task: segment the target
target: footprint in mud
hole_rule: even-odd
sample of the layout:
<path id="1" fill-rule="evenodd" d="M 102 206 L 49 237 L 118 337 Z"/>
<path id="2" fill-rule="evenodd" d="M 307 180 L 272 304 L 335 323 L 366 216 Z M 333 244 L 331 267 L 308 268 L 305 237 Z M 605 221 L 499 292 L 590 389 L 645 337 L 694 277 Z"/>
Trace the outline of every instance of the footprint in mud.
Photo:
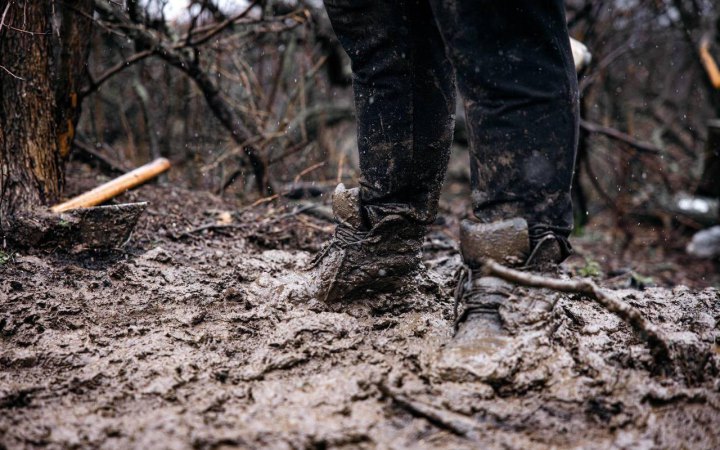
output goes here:
<path id="1" fill-rule="evenodd" d="M 293 303 L 306 302 L 313 298 L 313 286 L 308 273 L 303 270 L 309 260 L 309 254 L 302 252 L 288 252 L 280 250 L 268 250 L 257 256 L 252 256 L 242 263 L 244 270 L 258 273 L 250 287 L 251 292 L 259 298 L 270 299 L 280 302 L 288 302 Z"/>

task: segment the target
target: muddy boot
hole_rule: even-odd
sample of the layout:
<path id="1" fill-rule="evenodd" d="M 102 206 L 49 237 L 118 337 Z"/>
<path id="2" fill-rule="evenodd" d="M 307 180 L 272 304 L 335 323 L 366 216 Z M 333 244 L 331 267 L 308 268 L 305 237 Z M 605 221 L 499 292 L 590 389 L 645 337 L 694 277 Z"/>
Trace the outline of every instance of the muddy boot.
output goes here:
<path id="1" fill-rule="evenodd" d="M 333 301 L 358 295 L 368 290 L 379 292 L 389 291 L 408 283 L 409 275 L 418 270 L 421 265 L 421 249 L 426 227 L 411 223 L 400 215 L 388 215 L 371 227 L 365 227 L 360 207 L 359 189 L 345 189 L 344 184 L 339 184 L 333 195 L 333 212 L 338 223 L 333 238 L 312 262 L 309 268 L 314 289 L 313 296 L 322 301 Z"/>
<path id="2" fill-rule="evenodd" d="M 531 252 L 527 222 L 523 219 L 515 219 L 485 224 L 466 220 L 462 222 L 460 231 L 461 249 L 465 266 L 460 274 L 455 294 L 455 335 L 438 359 L 438 368 L 445 379 L 468 381 L 500 382 L 516 371 L 523 352 L 518 350 L 528 346 L 527 340 L 535 337 L 534 333 L 524 333 L 523 338 L 517 338 L 518 327 L 523 327 L 525 318 L 540 323 L 552 307 L 552 301 L 538 301 L 541 297 L 535 292 L 523 292 L 520 300 L 516 286 L 501 279 L 483 274 L 480 267 L 483 259 L 489 258 L 511 267 L 527 267 L 528 263 L 534 264 L 538 271 L 548 271 L 559 262 L 561 249 L 554 236 L 542 236 Z M 508 301 L 513 296 L 513 302 Z"/>

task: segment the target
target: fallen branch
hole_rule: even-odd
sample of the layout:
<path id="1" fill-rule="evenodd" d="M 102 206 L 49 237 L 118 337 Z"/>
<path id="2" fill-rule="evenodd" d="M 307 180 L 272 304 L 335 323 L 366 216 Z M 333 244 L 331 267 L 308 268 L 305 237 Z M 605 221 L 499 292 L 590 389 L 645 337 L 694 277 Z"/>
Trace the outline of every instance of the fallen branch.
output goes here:
<path id="1" fill-rule="evenodd" d="M 321 161 L 321 162 L 315 164 L 303 170 L 299 173 L 296 176 L 293 181 L 295 184 L 299 183 L 301 178 L 305 175 L 315 170 L 324 166 L 325 165 L 325 161 Z"/>
<path id="2" fill-rule="evenodd" d="M 461 437 L 470 437 L 476 430 L 475 425 L 468 420 L 453 416 L 457 415 L 446 411 L 439 410 L 432 406 L 411 400 L 404 395 L 396 392 L 382 382 L 377 384 L 378 388 L 382 394 L 391 399 L 397 405 L 415 417 L 419 417 L 424 419 L 439 428 Z"/>
<path id="3" fill-rule="evenodd" d="M 186 231 L 170 238 L 177 240 L 188 237 L 201 232 L 212 230 L 212 231 L 226 229 L 249 229 L 253 228 L 253 224 L 257 228 L 261 226 L 269 226 L 302 213 L 315 209 L 319 205 L 313 204 L 305 204 L 307 205 L 302 205 L 290 212 L 276 216 L 268 220 L 252 224 L 246 223 L 241 223 L 237 224 L 233 223 L 228 224 L 215 222 L 204 224 L 192 229 Z M 262 203 L 256 203 L 252 204 L 256 206 Z M 277 195 L 273 197 L 277 198 Z"/>
<path id="4" fill-rule="evenodd" d="M 3 65 L 0 65 L 0 69 L 4 70 L 7 73 L 14 78 L 23 81 L 25 81 L 25 79 L 15 74 Z"/>
<path id="5" fill-rule="evenodd" d="M 11 4 L 9 1 L 5 8 L 1 17 L 0 18 L 0 30 L 2 30 L 3 25 L 8 11 L 11 5 Z"/>
<path id="6" fill-rule="evenodd" d="M 210 224 L 205 224 L 184 232 L 180 234 L 175 236 L 170 236 L 174 240 L 179 240 L 186 237 L 190 237 L 194 234 L 199 233 L 210 230 L 235 229 L 240 229 L 249 228 L 248 224 L 230 224 L 212 223 L 208 223 Z"/>
<path id="7" fill-rule="evenodd" d="M 484 268 L 488 273 L 508 281 L 524 286 L 538 288 L 545 288 L 561 292 L 581 294 L 593 299 L 607 310 L 615 314 L 627 323 L 647 341 L 653 357 L 659 368 L 664 367 L 670 360 L 670 352 L 667 342 L 660 329 L 646 319 L 637 309 L 618 299 L 607 291 L 602 289 L 593 282 L 587 279 L 575 280 L 561 280 L 537 275 L 508 268 L 488 258 L 484 263 Z"/>

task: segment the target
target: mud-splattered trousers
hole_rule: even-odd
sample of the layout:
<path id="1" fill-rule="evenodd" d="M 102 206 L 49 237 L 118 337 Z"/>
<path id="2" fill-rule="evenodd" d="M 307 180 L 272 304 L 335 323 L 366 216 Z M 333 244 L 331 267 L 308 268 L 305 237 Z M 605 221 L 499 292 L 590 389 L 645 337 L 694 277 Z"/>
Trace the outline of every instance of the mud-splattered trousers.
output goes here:
<path id="1" fill-rule="evenodd" d="M 428 224 L 435 219 L 441 186 L 446 172 L 454 124 L 456 82 L 463 99 L 471 145 L 471 174 L 473 211 L 482 222 L 523 216 L 531 226 L 566 236 L 572 228 L 571 184 L 578 133 L 578 91 L 562 0 L 324 0 L 334 30 L 352 62 L 361 170 L 361 200 L 371 223 L 390 213 L 399 213 L 415 221 Z"/>

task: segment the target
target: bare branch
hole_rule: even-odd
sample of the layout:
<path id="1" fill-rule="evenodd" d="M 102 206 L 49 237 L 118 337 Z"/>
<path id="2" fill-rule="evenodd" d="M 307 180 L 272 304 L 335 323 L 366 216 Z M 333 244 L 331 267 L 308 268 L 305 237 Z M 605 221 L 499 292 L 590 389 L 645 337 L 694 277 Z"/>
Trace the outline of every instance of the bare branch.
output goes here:
<path id="1" fill-rule="evenodd" d="M 585 120 L 580 120 L 580 127 L 590 133 L 595 133 L 604 135 L 612 139 L 626 143 L 637 150 L 645 153 L 657 155 L 662 154 L 662 149 L 652 144 L 640 141 L 627 134 L 616 129 L 589 122 Z"/>
<path id="2" fill-rule="evenodd" d="M 225 20 L 211 29 L 203 36 L 195 40 L 191 41 L 193 34 L 193 29 L 189 30 L 185 40 L 187 45 L 198 45 L 208 41 L 214 36 L 226 29 L 232 27 L 236 21 L 245 17 L 261 0 L 254 0 L 247 8 L 235 16 Z M 205 30 L 197 29 L 197 33 L 204 31 Z"/>
<path id="3" fill-rule="evenodd" d="M 1 31 L 6 17 L 6 16 L 11 4 L 9 1 L 5 8 L 1 17 L 0 18 L 0 29 Z"/>
<path id="4" fill-rule="evenodd" d="M 618 299 L 609 292 L 602 289 L 589 279 L 573 280 L 563 280 L 541 276 L 508 268 L 488 258 L 484 263 L 484 268 L 488 273 L 508 281 L 524 286 L 538 288 L 545 288 L 561 292 L 581 294 L 593 299 L 604 308 L 618 316 L 627 323 L 646 340 L 656 363 L 661 367 L 670 360 L 670 350 L 666 339 L 660 329 L 646 319 L 637 309 Z"/>
<path id="5" fill-rule="evenodd" d="M 91 79 L 90 85 L 83 89 L 80 93 L 80 97 L 82 98 L 94 92 L 106 81 L 113 76 L 137 62 L 142 60 L 152 55 L 154 53 L 150 50 L 144 50 L 120 62 L 106 71 L 98 77 L 94 79 Z"/>
<path id="6" fill-rule="evenodd" d="M 128 37 L 134 40 L 137 46 L 151 52 L 190 77 L 203 94 L 208 106 L 218 120 L 230 133 L 233 140 L 242 147 L 245 154 L 249 161 L 256 179 L 257 190 L 264 194 L 271 194 L 273 189 L 267 177 L 267 166 L 256 148 L 246 144 L 259 134 L 254 128 L 251 121 L 235 111 L 226 99 L 222 97 L 220 90 L 213 78 L 205 71 L 201 67 L 197 57 L 197 52 L 187 48 L 176 48 L 172 45 L 162 41 L 158 35 L 145 28 L 134 23 L 121 11 L 114 7 L 106 0 L 94 0 L 95 8 L 105 21 L 116 26 L 124 31 Z"/>
<path id="7" fill-rule="evenodd" d="M 381 382 L 376 385 L 382 394 L 392 400 L 396 405 L 405 410 L 413 416 L 422 418 L 439 428 L 458 436 L 465 437 L 473 436 L 477 433 L 476 424 L 464 417 L 452 412 L 439 409 L 433 406 L 420 402 L 412 400 L 406 396 L 396 392 L 385 383 Z"/>
<path id="8" fill-rule="evenodd" d="M 4 66 L 0 65 L 0 69 L 2 69 L 10 75 L 15 78 L 19 80 L 25 81 L 25 79 L 21 77 L 16 75 Z"/>

